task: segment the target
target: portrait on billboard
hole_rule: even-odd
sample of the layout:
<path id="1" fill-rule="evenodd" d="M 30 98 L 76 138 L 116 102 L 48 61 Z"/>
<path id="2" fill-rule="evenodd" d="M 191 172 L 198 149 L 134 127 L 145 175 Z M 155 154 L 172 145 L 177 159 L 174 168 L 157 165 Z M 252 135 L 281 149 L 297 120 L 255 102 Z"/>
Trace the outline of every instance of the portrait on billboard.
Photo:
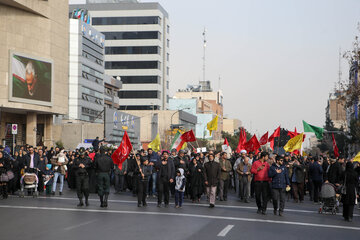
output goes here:
<path id="1" fill-rule="evenodd" d="M 9 97 L 10 101 L 16 101 L 34 104 L 45 105 L 52 105 L 52 90 L 53 68 L 53 64 L 51 60 L 48 60 L 37 57 L 30 56 L 18 53 L 11 52 L 10 57 L 10 80 Z"/>

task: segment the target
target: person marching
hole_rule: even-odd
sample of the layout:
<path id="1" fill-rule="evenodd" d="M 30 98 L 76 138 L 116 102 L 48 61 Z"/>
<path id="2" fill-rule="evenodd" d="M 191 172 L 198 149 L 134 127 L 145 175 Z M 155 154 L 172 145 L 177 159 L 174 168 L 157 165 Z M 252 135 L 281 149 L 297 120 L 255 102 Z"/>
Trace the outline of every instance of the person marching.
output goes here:
<path id="1" fill-rule="evenodd" d="M 136 160 L 137 166 L 134 172 L 134 175 L 138 177 L 137 184 L 138 207 L 141 207 L 141 203 L 145 208 L 147 206 L 146 199 L 146 195 L 147 186 L 149 178 L 152 174 L 152 168 L 149 164 L 148 166 L 149 161 L 147 158 L 143 158 L 143 162 L 141 164 L 141 156 L 138 152 L 136 155 Z"/>
<path id="2" fill-rule="evenodd" d="M 83 200 L 83 196 L 85 196 L 85 202 L 86 206 L 89 206 L 88 198 L 89 196 L 89 176 L 87 170 L 91 165 L 91 161 L 89 157 L 85 156 L 85 152 L 83 148 L 80 151 L 80 156 L 75 160 L 74 169 L 76 172 L 76 185 L 77 195 L 79 199 L 79 204 L 76 206 L 80 207 L 84 205 Z"/>
<path id="3" fill-rule="evenodd" d="M 276 163 L 273 163 L 269 170 L 268 174 L 271 179 L 272 177 L 272 195 L 273 199 L 274 215 L 277 215 L 277 209 L 279 209 L 279 213 L 278 211 L 279 216 L 282 216 L 284 210 L 285 204 L 285 190 L 286 188 L 290 188 L 290 183 L 286 166 L 283 164 L 284 160 L 283 157 L 277 156 L 276 157 Z M 280 199 L 280 205 L 278 208 L 278 202 Z"/>
<path id="4" fill-rule="evenodd" d="M 108 198 L 110 191 L 110 172 L 114 167 L 113 161 L 111 157 L 109 155 L 105 154 L 105 149 L 102 147 L 100 147 L 100 154 L 96 155 L 95 157 L 94 164 L 97 174 L 97 183 L 98 195 L 100 199 L 101 205 L 100 203 L 100 207 L 107 207 L 108 205 Z"/>
<path id="5" fill-rule="evenodd" d="M 219 163 L 215 162 L 214 158 L 215 158 L 213 153 L 210 153 L 208 159 L 209 161 L 204 164 L 204 177 L 206 189 L 209 200 L 210 206 L 209 204 L 210 209 L 215 207 L 215 203 L 217 186 L 219 182 L 221 173 L 221 168 Z"/>

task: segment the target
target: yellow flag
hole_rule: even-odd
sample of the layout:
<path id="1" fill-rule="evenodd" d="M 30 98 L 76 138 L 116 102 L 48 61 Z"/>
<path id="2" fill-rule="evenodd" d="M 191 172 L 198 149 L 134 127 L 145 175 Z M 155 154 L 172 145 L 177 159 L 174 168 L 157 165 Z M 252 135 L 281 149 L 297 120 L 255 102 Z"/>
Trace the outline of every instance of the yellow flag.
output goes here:
<path id="1" fill-rule="evenodd" d="M 185 142 L 182 147 L 181 149 L 183 150 L 187 148 L 187 143 Z"/>
<path id="2" fill-rule="evenodd" d="M 156 152 L 160 151 L 160 138 L 159 133 L 158 133 L 155 138 L 150 144 L 149 142 L 148 148 L 151 148 L 154 149 L 152 150 Z"/>
<path id="3" fill-rule="evenodd" d="M 354 162 L 359 162 L 360 164 L 360 151 L 355 157 L 353 161 Z"/>
<path id="4" fill-rule="evenodd" d="M 303 140 L 303 135 L 304 135 L 302 132 L 301 134 L 294 137 L 289 140 L 284 147 L 284 150 L 287 152 L 292 152 L 296 150 L 301 148 Z"/>
<path id="5" fill-rule="evenodd" d="M 218 128 L 218 117 L 216 114 L 216 117 L 209 122 L 207 124 L 207 129 L 208 129 L 210 133 L 210 137 L 211 135 L 213 130 L 217 130 Z"/>

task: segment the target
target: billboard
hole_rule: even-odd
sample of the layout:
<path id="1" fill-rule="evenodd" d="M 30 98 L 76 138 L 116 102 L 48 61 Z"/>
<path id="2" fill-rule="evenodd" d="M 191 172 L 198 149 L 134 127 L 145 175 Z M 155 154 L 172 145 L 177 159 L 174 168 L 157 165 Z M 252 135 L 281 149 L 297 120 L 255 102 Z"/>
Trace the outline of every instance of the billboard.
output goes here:
<path id="1" fill-rule="evenodd" d="M 9 100 L 12 101 L 28 103 L 48 106 L 52 106 L 53 70 L 53 62 L 50 60 L 14 52 L 10 51 L 9 92 Z"/>

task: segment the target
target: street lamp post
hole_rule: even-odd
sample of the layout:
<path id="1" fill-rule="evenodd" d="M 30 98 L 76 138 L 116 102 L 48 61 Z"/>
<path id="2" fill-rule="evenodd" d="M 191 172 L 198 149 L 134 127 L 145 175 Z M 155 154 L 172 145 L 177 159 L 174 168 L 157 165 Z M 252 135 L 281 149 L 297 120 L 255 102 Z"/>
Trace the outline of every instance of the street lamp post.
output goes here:
<path id="1" fill-rule="evenodd" d="M 176 113 L 181 111 L 184 110 L 188 110 L 191 108 L 182 108 L 184 109 L 180 109 L 174 112 L 171 117 L 171 128 L 173 125 L 173 117 Z"/>

